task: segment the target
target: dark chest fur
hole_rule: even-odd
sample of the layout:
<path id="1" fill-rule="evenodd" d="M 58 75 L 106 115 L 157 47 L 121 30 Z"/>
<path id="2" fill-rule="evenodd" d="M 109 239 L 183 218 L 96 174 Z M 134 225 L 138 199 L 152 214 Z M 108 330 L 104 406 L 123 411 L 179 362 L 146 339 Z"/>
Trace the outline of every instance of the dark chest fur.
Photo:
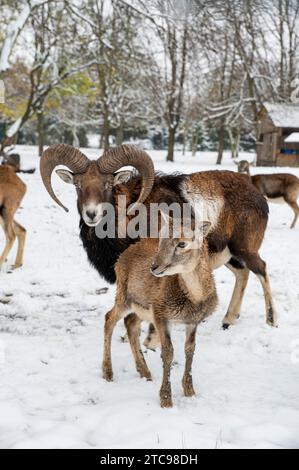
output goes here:
<path id="1" fill-rule="evenodd" d="M 80 225 L 80 236 L 89 261 L 94 268 L 96 269 L 100 276 L 104 278 L 108 283 L 113 284 L 116 282 L 115 265 L 120 255 L 130 244 L 134 242 L 134 240 L 118 239 L 117 238 L 113 239 L 107 237 L 103 239 L 101 239 L 96 236 L 95 229 L 88 227 L 81 218 Z"/>

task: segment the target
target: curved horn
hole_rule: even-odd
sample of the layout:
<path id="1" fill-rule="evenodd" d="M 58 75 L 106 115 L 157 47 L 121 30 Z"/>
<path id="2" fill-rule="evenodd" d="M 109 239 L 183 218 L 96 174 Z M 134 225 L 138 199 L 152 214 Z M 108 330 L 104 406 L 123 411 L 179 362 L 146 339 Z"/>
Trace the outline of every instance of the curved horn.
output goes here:
<path id="1" fill-rule="evenodd" d="M 132 166 L 136 168 L 141 175 L 142 179 L 142 188 L 138 199 L 134 206 L 135 207 L 139 204 L 143 203 L 149 195 L 153 187 L 155 175 L 154 165 L 151 158 L 147 153 L 133 145 L 123 145 L 110 149 L 104 152 L 103 156 L 98 159 L 98 165 L 101 173 L 108 174 L 112 174 L 124 166 Z M 133 206 L 130 211 L 133 212 Z"/>
<path id="2" fill-rule="evenodd" d="M 48 192 L 55 202 L 65 210 L 68 212 L 68 210 L 59 200 L 54 193 L 51 182 L 51 175 L 56 166 L 61 165 L 66 165 L 73 173 L 84 173 L 87 169 L 89 163 L 89 159 L 77 149 L 70 145 L 64 144 L 59 144 L 51 147 L 44 151 L 40 160 L 40 171 L 43 182 Z"/>

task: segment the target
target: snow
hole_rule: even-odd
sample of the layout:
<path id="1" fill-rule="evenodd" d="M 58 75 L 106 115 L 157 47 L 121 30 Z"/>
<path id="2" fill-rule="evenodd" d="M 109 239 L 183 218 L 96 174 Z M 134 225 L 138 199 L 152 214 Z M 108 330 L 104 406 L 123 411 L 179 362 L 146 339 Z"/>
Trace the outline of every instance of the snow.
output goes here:
<path id="1" fill-rule="evenodd" d="M 22 30 L 30 15 L 33 9 L 43 4 L 47 0 L 34 0 L 30 2 L 24 2 L 23 7 L 20 13 L 18 14 L 16 19 L 11 21 L 12 22 L 8 24 L 6 34 L 1 48 L 0 55 L 0 73 L 6 71 L 9 67 L 9 58 L 16 40 Z"/>
<path id="2" fill-rule="evenodd" d="M 299 132 L 294 132 L 296 133 L 293 133 L 285 139 L 285 142 L 288 143 L 298 143 L 299 141 Z"/>
<path id="3" fill-rule="evenodd" d="M 289 128 L 299 128 L 299 105 L 293 104 L 283 104 L 263 103 L 269 115 L 273 122 L 276 127 Z"/>
<path id="4" fill-rule="evenodd" d="M 100 138 L 100 134 L 87 134 L 88 143 L 89 147 L 96 149 L 99 147 Z"/>
<path id="5" fill-rule="evenodd" d="M 7 30 L 6 36 L 1 49 L 0 60 L 0 72 L 6 71 L 9 67 L 9 58 L 14 44 L 20 32 L 24 26 L 30 14 L 30 8 L 29 3 L 26 2 L 21 12 L 18 16 L 16 20 L 12 21 L 12 23 L 8 25 Z"/>
<path id="6" fill-rule="evenodd" d="M 118 324 L 113 340 L 113 362 L 115 381 L 107 384 L 102 378 L 100 367 L 102 356 L 104 315 L 113 303 L 114 287 L 109 286 L 108 293 L 99 290 L 107 286 L 89 265 L 78 237 L 78 222 L 74 189 L 53 176 L 57 194 L 70 209 L 68 216 L 48 197 L 37 172 L 33 175 L 21 175 L 28 185 L 28 192 L 16 218 L 27 227 L 28 235 L 24 268 L 10 274 L 9 268 L 14 259 L 12 253 L 4 270 L 0 275 L 0 448 L 225 448 L 299 448 L 299 344 L 298 313 L 299 303 L 298 280 L 299 272 L 298 227 L 292 231 L 288 228 L 292 215 L 288 207 L 272 205 L 269 226 L 261 254 L 268 263 L 273 292 L 279 314 L 279 329 L 271 329 L 265 324 L 264 303 L 259 282 L 251 275 L 241 317 L 230 331 L 222 331 L 221 324 L 233 287 L 233 275 L 223 267 L 216 274 L 220 305 L 215 314 L 199 328 L 193 373 L 197 396 L 191 399 L 182 397 L 181 383 L 184 361 L 184 331 L 180 325 L 173 328 L 175 362 L 172 373 L 174 409 L 160 410 L 158 393 L 161 382 L 162 366 L 159 352 L 147 351 L 146 358 L 154 377 L 152 384 L 141 380 L 136 373 L 128 344 L 122 343 L 120 339 L 124 332 L 123 323 Z M 189 172 L 215 168 L 216 154 L 200 153 L 194 158 L 177 154 L 175 164 L 165 162 L 166 152 L 151 152 L 158 170 Z M 24 167 L 38 166 L 37 148 L 17 146 Z M 226 154 L 223 168 L 234 170 L 235 166 Z M 279 171 L 271 168 L 253 168 L 253 173 Z M 85 152 L 94 158 L 100 154 L 98 150 L 90 149 Z M 283 168 L 278 170 L 299 174 L 299 170 Z M 252 154 L 244 154 L 241 159 L 248 159 Z M 0 247 L 5 237 L 0 233 Z"/>
<path id="7" fill-rule="evenodd" d="M 18 118 L 9 128 L 6 133 L 7 137 L 12 137 L 16 134 L 20 127 L 22 120 L 21 118 Z"/>

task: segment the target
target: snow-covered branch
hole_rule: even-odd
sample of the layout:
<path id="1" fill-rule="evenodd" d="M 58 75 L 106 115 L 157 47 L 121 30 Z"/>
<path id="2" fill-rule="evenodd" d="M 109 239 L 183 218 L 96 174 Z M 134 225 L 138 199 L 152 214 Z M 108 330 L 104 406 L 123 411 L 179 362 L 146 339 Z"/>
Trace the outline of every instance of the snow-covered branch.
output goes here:
<path id="1" fill-rule="evenodd" d="M 46 3 L 49 0 L 27 0 L 24 4 L 22 9 L 15 20 L 11 21 L 7 26 L 6 34 L 1 48 L 0 55 L 0 73 L 6 71 L 9 67 L 9 58 L 12 52 L 15 43 L 20 33 L 24 27 L 32 12 L 36 8 Z"/>

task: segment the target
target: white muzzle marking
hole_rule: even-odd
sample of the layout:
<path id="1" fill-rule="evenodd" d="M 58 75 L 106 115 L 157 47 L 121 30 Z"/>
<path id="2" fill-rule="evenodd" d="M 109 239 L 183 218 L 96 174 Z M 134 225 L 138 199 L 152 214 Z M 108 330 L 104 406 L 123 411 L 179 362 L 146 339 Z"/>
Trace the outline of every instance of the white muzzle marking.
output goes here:
<path id="1" fill-rule="evenodd" d="M 100 203 L 98 204 L 94 202 L 89 202 L 88 204 L 83 206 L 83 208 L 82 215 L 85 223 L 90 227 L 95 227 L 99 224 L 103 217 L 104 213 L 103 204 Z"/>

